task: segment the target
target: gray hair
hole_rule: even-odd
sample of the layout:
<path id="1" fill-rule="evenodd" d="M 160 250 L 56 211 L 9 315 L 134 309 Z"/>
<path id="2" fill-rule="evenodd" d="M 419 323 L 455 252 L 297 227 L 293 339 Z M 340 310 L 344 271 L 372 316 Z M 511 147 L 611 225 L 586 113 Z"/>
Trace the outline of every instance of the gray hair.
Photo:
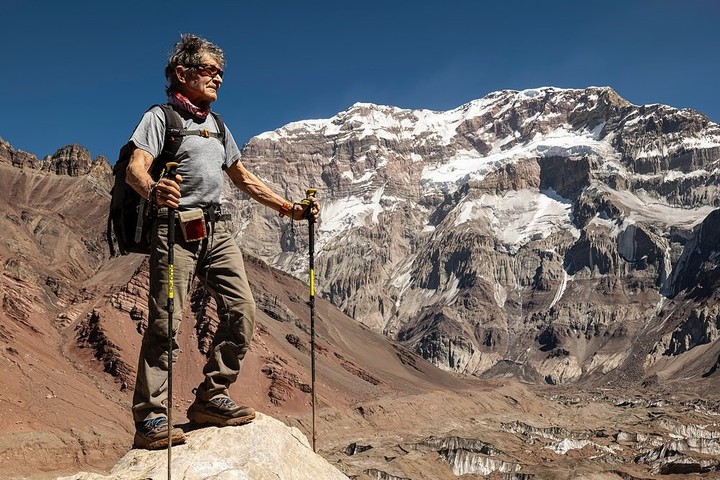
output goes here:
<path id="1" fill-rule="evenodd" d="M 167 80 L 166 93 L 169 95 L 177 91 L 180 85 L 175 72 L 175 68 L 180 65 L 192 68 L 192 66 L 201 64 L 201 56 L 205 53 L 211 55 L 223 68 L 225 65 L 225 58 L 223 50 L 219 47 L 211 42 L 205 39 L 192 34 L 182 34 L 180 39 L 175 45 L 168 59 L 168 62 L 165 68 L 165 76 Z"/>

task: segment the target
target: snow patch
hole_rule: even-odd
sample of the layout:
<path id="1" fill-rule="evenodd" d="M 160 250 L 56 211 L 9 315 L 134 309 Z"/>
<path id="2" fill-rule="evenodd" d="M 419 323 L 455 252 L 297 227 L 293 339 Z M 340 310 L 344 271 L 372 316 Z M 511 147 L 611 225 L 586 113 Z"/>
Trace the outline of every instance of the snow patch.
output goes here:
<path id="1" fill-rule="evenodd" d="M 529 142 L 503 149 L 504 145 L 508 145 L 515 141 L 514 135 L 496 141 L 491 151 L 484 155 L 474 150 L 459 150 L 441 164 L 424 168 L 421 177 L 421 184 L 426 188 L 433 188 L 450 193 L 471 179 L 483 179 L 487 174 L 496 170 L 507 164 L 530 158 L 557 156 L 588 156 L 602 159 L 607 168 L 621 169 L 618 160 L 619 154 L 606 139 L 600 140 L 597 128 L 591 131 L 585 131 L 580 134 L 569 130 L 565 127 L 560 127 L 544 135 L 538 132 Z"/>
<path id="2" fill-rule="evenodd" d="M 563 276 L 561 282 L 549 307 L 548 306 L 548 310 L 552 309 L 557 302 L 561 299 L 566 289 L 568 281 L 569 276 L 565 270 L 563 270 Z"/>
<path id="3" fill-rule="evenodd" d="M 323 205 L 323 221 L 319 224 L 318 231 L 319 235 L 318 246 L 320 248 L 347 230 L 378 222 L 379 216 L 384 210 L 381 204 L 382 199 L 396 204 L 400 200 L 395 197 L 384 197 L 384 185 L 375 191 L 369 198 L 363 198 L 356 196 L 350 196 L 337 200 L 329 201 Z"/>
<path id="4" fill-rule="evenodd" d="M 571 202 L 562 200 L 556 193 L 551 190 L 540 192 L 525 189 L 517 191 L 510 191 L 501 196 L 484 194 L 480 198 L 463 202 L 457 207 L 458 211 L 454 224 L 455 228 L 469 221 L 486 221 L 499 240 L 513 251 L 530 241 L 543 239 L 555 232 L 562 230 L 571 230 L 579 239 L 579 232 L 571 221 Z"/>

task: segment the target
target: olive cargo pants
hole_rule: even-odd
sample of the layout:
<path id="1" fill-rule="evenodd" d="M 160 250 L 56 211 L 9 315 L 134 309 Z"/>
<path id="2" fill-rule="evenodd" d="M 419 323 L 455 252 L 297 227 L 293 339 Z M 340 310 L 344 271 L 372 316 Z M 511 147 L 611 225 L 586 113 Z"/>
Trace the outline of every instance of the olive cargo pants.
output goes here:
<path id="1" fill-rule="evenodd" d="M 179 351 L 175 338 L 180 325 L 182 314 L 194 277 L 198 277 L 215 296 L 220 323 L 203 371 L 205 379 L 198 390 L 198 397 L 203 401 L 218 395 L 227 395 L 229 386 L 237 379 L 243 359 L 253 336 L 256 306 L 248 283 L 241 251 L 232 237 L 225 221 L 207 222 L 208 238 L 197 242 L 185 242 L 179 224 L 176 219 L 174 258 L 174 291 L 173 344 L 172 358 L 175 362 Z M 149 323 L 142 340 L 132 407 L 134 421 L 139 422 L 167 414 L 168 346 L 168 274 L 167 209 L 161 209 L 153 230 L 153 251 L 150 258 Z"/>

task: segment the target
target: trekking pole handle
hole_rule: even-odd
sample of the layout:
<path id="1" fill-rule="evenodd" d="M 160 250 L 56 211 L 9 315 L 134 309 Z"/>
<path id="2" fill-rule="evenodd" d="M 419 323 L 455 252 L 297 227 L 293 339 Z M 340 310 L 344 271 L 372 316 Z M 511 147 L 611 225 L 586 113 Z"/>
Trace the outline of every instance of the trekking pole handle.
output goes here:
<path id="1" fill-rule="evenodd" d="M 174 182 L 174 178 L 177 172 L 177 168 L 180 164 L 177 162 L 167 162 L 165 168 L 166 171 L 165 178 L 169 178 L 173 180 Z"/>
<path id="2" fill-rule="evenodd" d="M 311 202 L 308 198 L 316 198 L 316 192 L 319 190 L 316 188 L 308 188 L 306 191 L 306 198 L 299 202 L 307 207 L 304 213 L 305 218 L 312 223 L 315 223 L 312 219 L 312 214 L 310 206 L 311 206 Z"/>

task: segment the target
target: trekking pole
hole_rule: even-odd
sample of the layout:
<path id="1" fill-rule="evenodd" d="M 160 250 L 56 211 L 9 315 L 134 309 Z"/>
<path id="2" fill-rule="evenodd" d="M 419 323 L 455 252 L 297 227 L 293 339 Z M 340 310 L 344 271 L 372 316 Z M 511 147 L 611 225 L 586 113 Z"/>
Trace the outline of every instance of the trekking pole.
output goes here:
<path id="1" fill-rule="evenodd" d="M 312 215 L 312 204 L 308 198 L 314 198 L 317 191 L 314 187 L 306 189 L 306 199 L 302 201 L 302 204 L 307 205 L 305 216 L 308 221 L 309 231 L 309 297 L 308 304 L 310 309 L 311 351 L 311 395 L 312 417 L 312 444 L 313 452 L 316 452 L 316 394 L 315 381 L 316 377 L 315 368 L 315 333 L 314 270 L 314 231 L 315 221 Z"/>
<path id="2" fill-rule="evenodd" d="M 168 247 L 168 286 L 167 301 L 168 323 L 167 336 L 168 334 L 168 394 L 167 401 L 168 421 L 167 478 L 171 480 L 172 450 L 172 437 L 173 423 L 172 418 L 173 404 L 172 400 L 173 396 L 172 384 L 173 358 L 173 351 L 174 347 L 173 334 L 174 298 L 174 255 L 175 233 L 175 209 L 168 207 L 168 234 L 167 239 Z M 166 165 L 166 177 L 175 181 L 176 171 L 179 164 L 175 162 L 168 162 Z"/>

